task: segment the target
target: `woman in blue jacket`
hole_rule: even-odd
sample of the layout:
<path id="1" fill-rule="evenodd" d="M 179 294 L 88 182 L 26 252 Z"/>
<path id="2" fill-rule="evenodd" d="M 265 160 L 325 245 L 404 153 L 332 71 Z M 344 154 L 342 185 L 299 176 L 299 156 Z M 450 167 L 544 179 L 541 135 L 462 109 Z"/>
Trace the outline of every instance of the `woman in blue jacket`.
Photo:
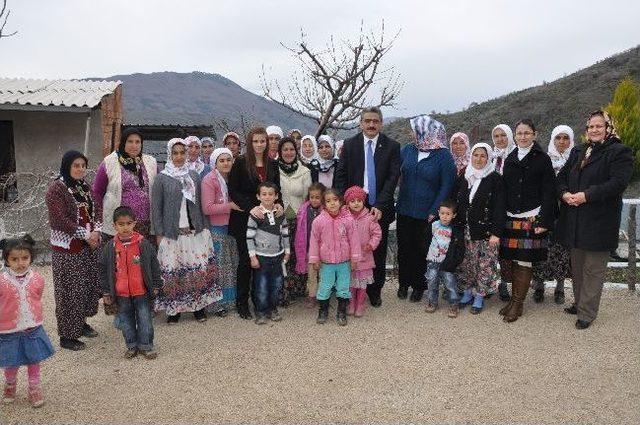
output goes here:
<path id="1" fill-rule="evenodd" d="M 397 294 L 400 299 L 406 299 L 408 295 L 408 288 L 413 287 L 411 301 L 416 302 L 420 301 L 425 289 L 426 249 L 429 245 L 431 237 L 429 224 L 437 215 L 437 211 L 441 202 L 448 198 L 453 186 L 456 174 L 456 166 L 447 145 L 447 138 L 444 125 L 426 115 L 411 118 L 411 125 L 414 132 L 415 142 L 404 146 L 401 152 L 401 175 L 397 205 L 397 233 L 399 280 L 399 288 Z"/>

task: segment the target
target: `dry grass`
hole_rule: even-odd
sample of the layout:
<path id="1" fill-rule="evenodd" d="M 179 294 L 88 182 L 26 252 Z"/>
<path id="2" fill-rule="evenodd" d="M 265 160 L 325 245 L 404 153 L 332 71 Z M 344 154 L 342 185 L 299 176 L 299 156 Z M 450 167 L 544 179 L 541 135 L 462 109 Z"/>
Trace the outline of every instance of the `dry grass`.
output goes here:
<path id="1" fill-rule="evenodd" d="M 548 300 L 543 306 L 527 302 L 523 319 L 505 325 L 496 313 L 501 303 L 493 298 L 479 317 L 465 311 L 456 319 L 447 319 L 445 307 L 431 316 L 423 312 L 423 306 L 396 300 L 394 284 L 388 284 L 382 309 L 369 309 L 363 319 L 351 319 L 347 328 L 340 328 L 332 321 L 322 327 L 314 323 L 315 313 L 297 304 L 284 312 L 284 322 L 260 327 L 236 317 L 212 318 L 203 325 L 188 317 L 171 328 L 159 317 L 156 322 L 156 345 L 160 355 L 156 361 L 122 359 L 123 339 L 102 313 L 90 321 L 101 334 L 89 342 L 85 352 L 60 351 L 43 365 L 42 378 L 47 404 L 40 410 L 31 409 L 26 401 L 25 372 L 21 370 L 18 399 L 14 405 L 0 407 L 2 424 L 89 423 L 93 424 L 256 423 L 429 423 L 634 424 L 640 423 L 639 297 L 624 290 L 609 290 L 604 295 L 599 317 L 589 330 L 575 331 L 572 318 Z M 46 292 L 46 328 L 57 346 L 51 285 Z"/>

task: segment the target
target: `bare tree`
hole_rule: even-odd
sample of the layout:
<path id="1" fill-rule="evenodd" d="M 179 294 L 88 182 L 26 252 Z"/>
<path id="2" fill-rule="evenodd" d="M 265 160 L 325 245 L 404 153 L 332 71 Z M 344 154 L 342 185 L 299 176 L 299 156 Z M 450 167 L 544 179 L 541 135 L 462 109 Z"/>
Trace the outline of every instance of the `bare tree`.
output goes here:
<path id="1" fill-rule="evenodd" d="M 258 125 L 258 120 L 256 119 L 256 115 L 252 108 L 250 111 L 242 108 L 238 108 L 235 115 L 236 118 L 222 117 L 214 117 L 212 122 L 215 129 L 220 131 L 220 137 L 223 137 L 224 134 L 228 132 L 234 132 L 241 136 L 242 140 L 252 127 Z M 245 144 L 241 139 L 241 145 Z"/>
<path id="2" fill-rule="evenodd" d="M 303 30 L 300 41 L 293 47 L 281 45 L 290 51 L 297 63 L 290 80 L 284 88 L 278 81 L 268 79 L 263 65 L 261 81 L 265 97 L 288 109 L 313 120 L 317 123 L 316 138 L 328 129 L 337 130 L 351 130 L 358 126 L 357 120 L 363 108 L 372 106 L 383 107 L 395 107 L 404 84 L 396 73 L 394 67 L 382 68 L 381 64 L 384 57 L 392 47 L 399 34 L 398 32 L 390 41 L 386 41 L 383 20 L 379 34 L 364 30 L 362 23 L 359 36 L 355 42 L 348 40 L 335 41 L 332 35 L 325 49 L 315 49 L 308 44 Z M 373 88 L 378 90 L 375 102 L 369 90 Z"/>
<path id="3" fill-rule="evenodd" d="M 2 0 L 2 7 L 0 10 L 0 38 L 9 37 L 14 35 L 18 32 L 16 31 L 15 31 L 11 33 L 4 33 L 6 24 L 9 16 L 10 15 L 10 11 L 7 7 L 7 0 Z"/>

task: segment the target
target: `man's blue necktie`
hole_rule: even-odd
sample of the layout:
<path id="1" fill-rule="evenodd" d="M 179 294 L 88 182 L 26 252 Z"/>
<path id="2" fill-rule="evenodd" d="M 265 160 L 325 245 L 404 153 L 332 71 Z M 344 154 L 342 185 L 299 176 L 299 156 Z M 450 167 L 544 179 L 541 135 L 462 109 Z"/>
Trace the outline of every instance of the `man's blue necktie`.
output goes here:
<path id="1" fill-rule="evenodd" d="M 371 206 L 375 206 L 376 198 L 376 178 L 374 157 L 373 144 L 372 140 L 368 140 L 367 145 L 366 165 L 367 171 L 367 177 L 368 201 Z"/>

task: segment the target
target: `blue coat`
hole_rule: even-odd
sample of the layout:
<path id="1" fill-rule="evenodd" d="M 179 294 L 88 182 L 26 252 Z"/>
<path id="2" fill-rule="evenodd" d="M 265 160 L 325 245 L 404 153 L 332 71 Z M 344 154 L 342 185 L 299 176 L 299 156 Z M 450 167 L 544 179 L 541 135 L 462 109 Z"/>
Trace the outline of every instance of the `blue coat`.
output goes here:
<path id="1" fill-rule="evenodd" d="M 448 149 L 431 150 L 428 157 L 418 162 L 418 150 L 412 143 L 403 147 L 401 151 L 401 177 L 399 189 L 399 194 L 396 207 L 398 214 L 418 219 L 427 219 L 428 215 L 432 214 L 436 216 L 440 203 L 448 198 L 453 187 L 456 175 L 456 167 L 452 155 Z"/>

